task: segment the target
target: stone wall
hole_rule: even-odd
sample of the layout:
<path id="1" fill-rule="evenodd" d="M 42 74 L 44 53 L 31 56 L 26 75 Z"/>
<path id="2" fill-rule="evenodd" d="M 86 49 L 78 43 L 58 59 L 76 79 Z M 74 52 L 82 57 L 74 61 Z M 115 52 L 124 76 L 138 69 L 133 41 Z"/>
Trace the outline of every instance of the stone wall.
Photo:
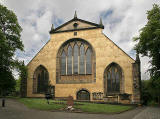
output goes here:
<path id="1" fill-rule="evenodd" d="M 141 98 L 140 100 L 140 95 L 141 91 L 140 93 L 141 88 L 141 84 L 139 83 L 141 83 L 140 76 L 140 69 L 139 71 L 140 67 L 140 63 L 135 62 L 134 64 L 133 62 L 133 98 L 132 96 L 133 100 L 132 98 L 133 101 L 131 101 L 135 104 L 141 103 L 140 102 Z"/>

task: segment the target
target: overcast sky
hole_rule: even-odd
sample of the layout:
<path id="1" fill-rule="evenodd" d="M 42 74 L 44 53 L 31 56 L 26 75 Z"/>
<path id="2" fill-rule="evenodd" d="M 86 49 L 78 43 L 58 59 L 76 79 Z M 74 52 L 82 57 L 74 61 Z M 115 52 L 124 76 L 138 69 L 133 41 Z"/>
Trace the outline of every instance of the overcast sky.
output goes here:
<path id="1" fill-rule="evenodd" d="M 78 18 L 86 20 L 97 23 L 99 23 L 99 19 L 101 16 L 105 29 L 102 31 L 113 41 L 128 54 L 135 59 L 135 52 L 133 49 L 135 43 L 132 40 L 133 37 L 138 35 L 140 30 L 147 22 L 147 18 L 146 11 L 152 9 L 153 3 L 160 4 L 160 0 L 0 0 L 0 3 L 3 4 L 13 11 L 17 15 L 19 23 L 23 30 L 21 38 L 24 44 L 25 52 L 21 52 L 17 51 L 16 53 L 16 57 L 21 60 L 24 60 L 26 64 L 31 60 L 44 45 L 50 38 L 49 31 L 51 28 L 51 24 L 54 24 L 54 28 L 68 21 L 73 18 L 76 9 Z M 142 79 L 149 79 L 145 72 L 149 65 L 148 63 L 149 59 L 146 57 L 141 58 L 142 63 L 141 67 L 142 75 Z"/>

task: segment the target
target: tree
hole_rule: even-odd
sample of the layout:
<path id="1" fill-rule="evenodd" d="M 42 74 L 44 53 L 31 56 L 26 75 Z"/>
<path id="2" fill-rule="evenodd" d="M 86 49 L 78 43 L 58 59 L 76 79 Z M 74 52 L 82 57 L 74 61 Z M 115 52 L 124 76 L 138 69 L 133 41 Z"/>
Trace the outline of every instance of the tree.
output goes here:
<path id="1" fill-rule="evenodd" d="M 19 77 L 17 81 L 16 79 L 15 91 L 15 95 L 18 96 L 22 97 L 26 97 L 27 91 L 27 74 L 28 76 L 27 71 L 27 66 L 25 66 L 24 61 L 20 61 L 20 63 L 19 61 L 17 66 L 19 66 L 17 68 L 19 73 Z"/>
<path id="2" fill-rule="evenodd" d="M 160 7 L 156 4 L 154 4 L 152 9 L 151 10 L 147 12 L 147 17 L 148 21 L 146 25 L 140 30 L 140 35 L 138 37 L 134 37 L 133 40 L 138 42 L 135 47 L 135 50 L 139 53 L 143 55 L 141 56 L 148 56 L 151 60 L 149 61 L 151 65 L 151 67 L 148 71 L 150 72 L 151 79 L 151 83 L 149 83 L 153 86 L 151 86 L 154 91 L 152 92 L 156 93 L 155 95 L 160 97 L 160 92 L 158 92 L 160 89 L 160 83 L 157 82 L 160 82 Z"/>
<path id="3" fill-rule="evenodd" d="M 15 91 L 15 96 L 19 96 L 20 92 L 20 88 L 21 78 L 20 77 L 16 80 Z"/>
<path id="4" fill-rule="evenodd" d="M 8 93 L 14 91 L 14 87 L 16 83 L 14 78 L 12 74 L 12 72 L 4 70 L 1 70 L 0 74 L 1 78 L 0 83 L 0 94 L 3 96 L 7 95 Z"/>
<path id="5" fill-rule="evenodd" d="M 160 57 L 160 47 L 159 49 L 160 43 L 160 7 L 156 4 L 154 4 L 153 7 L 153 9 L 147 12 L 147 17 L 148 21 L 146 25 L 140 31 L 140 33 L 139 37 L 135 37 L 134 40 L 137 41 L 138 41 L 138 43 L 135 47 L 135 48 L 138 52 L 144 56 L 147 56 L 152 59 L 151 60 L 150 63 L 151 63 L 151 67 L 150 72 L 151 76 L 154 76 L 159 77 L 160 75 L 160 61 L 159 63 Z"/>
<path id="6" fill-rule="evenodd" d="M 21 39 L 20 41 L 21 33 L 22 29 L 18 23 L 18 21 L 16 15 L 10 10 L 9 10 L 4 6 L 0 4 L 0 90 L 1 94 L 5 91 L 10 91 L 10 89 L 13 89 L 14 84 L 15 86 L 15 81 L 13 76 L 12 73 L 13 67 L 14 69 L 18 62 L 14 57 L 13 57 L 17 49 L 22 51 L 24 46 L 23 45 Z"/>
<path id="7" fill-rule="evenodd" d="M 22 97 L 26 97 L 27 91 L 27 74 L 28 76 L 27 68 L 24 63 L 25 62 L 20 62 L 19 70 L 20 82 L 19 80 L 20 84 L 19 87 L 20 85 L 20 96 Z"/>

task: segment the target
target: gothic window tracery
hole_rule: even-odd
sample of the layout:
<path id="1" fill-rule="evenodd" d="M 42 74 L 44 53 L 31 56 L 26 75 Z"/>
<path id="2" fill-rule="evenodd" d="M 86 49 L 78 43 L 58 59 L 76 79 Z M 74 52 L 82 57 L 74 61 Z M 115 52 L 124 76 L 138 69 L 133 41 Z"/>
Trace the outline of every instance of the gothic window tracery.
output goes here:
<path id="1" fill-rule="evenodd" d="M 60 67 L 61 65 L 60 70 L 61 74 L 59 75 L 79 75 L 92 74 L 92 51 L 90 47 L 84 43 L 83 42 L 79 42 L 79 44 L 75 41 L 72 42 L 67 44 L 63 47 L 62 52 L 60 58 Z M 67 54 L 64 53 L 67 52 Z"/>
<path id="2" fill-rule="evenodd" d="M 79 70 L 79 74 L 85 74 L 85 51 L 84 46 L 85 45 L 81 44 L 80 49 L 80 61 L 79 68 L 80 66 Z"/>
<path id="3" fill-rule="evenodd" d="M 67 75 L 71 75 L 72 73 L 72 48 L 69 44 L 68 50 L 67 59 Z M 63 70 L 62 68 L 61 70 Z M 61 61 L 61 63 L 62 63 L 62 62 Z"/>
<path id="4" fill-rule="evenodd" d="M 74 74 L 78 74 L 78 61 L 79 49 L 77 44 L 75 44 L 74 49 L 74 55 L 73 53 L 74 58 L 73 56 L 74 61 L 73 66 L 74 64 L 73 71 L 74 69 Z"/>
<path id="5" fill-rule="evenodd" d="M 92 70 L 92 69 L 91 66 L 92 68 L 91 59 L 91 52 L 90 48 L 88 48 L 86 54 L 86 74 L 91 74 Z"/>
<path id="6" fill-rule="evenodd" d="M 49 79 L 49 75 L 47 69 L 41 65 L 37 67 L 34 73 L 33 80 L 33 93 L 45 93 L 47 91 L 47 87 Z"/>
<path id="7" fill-rule="evenodd" d="M 106 82 L 105 84 L 107 88 L 105 89 L 106 91 L 106 93 L 119 93 L 120 91 L 120 82 L 122 78 L 122 71 L 120 67 L 117 65 L 119 64 L 113 63 L 112 64 L 108 66 L 107 71 L 106 69 L 104 76 L 105 74 L 105 79 L 103 79 L 107 81 Z"/>
<path id="8" fill-rule="evenodd" d="M 61 67 L 62 71 L 61 69 L 61 74 L 64 75 L 66 74 L 66 54 L 64 50 L 63 51 L 61 57 Z"/>

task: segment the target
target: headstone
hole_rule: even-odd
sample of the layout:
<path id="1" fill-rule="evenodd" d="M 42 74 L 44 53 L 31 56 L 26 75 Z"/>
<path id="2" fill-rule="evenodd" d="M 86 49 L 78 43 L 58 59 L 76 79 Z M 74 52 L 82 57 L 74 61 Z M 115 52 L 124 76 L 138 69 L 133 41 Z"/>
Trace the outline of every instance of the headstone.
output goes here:
<path id="1" fill-rule="evenodd" d="M 73 106 L 74 104 L 73 97 L 71 96 L 69 96 L 67 100 L 67 106 Z"/>
<path id="2" fill-rule="evenodd" d="M 74 104 L 73 97 L 71 96 L 69 96 L 67 100 L 67 108 L 66 109 L 70 111 L 73 111 L 74 110 L 73 106 Z"/>

